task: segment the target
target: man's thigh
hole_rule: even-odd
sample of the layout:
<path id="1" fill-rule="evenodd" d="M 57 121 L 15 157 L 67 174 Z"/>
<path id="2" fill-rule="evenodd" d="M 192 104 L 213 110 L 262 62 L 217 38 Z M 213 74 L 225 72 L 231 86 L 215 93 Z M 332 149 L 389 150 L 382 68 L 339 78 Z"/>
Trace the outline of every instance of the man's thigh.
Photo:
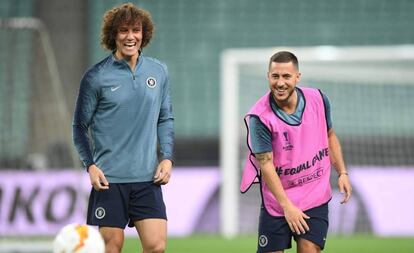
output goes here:
<path id="1" fill-rule="evenodd" d="M 152 248 L 157 247 L 157 245 L 161 244 L 160 247 L 165 247 L 167 239 L 167 220 L 155 218 L 145 219 L 134 222 L 135 227 L 139 235 L 143 248 Z"/>
<path id="2" fill-rule="evenodd" d="M 259 229 L 258 252 L 267 252 L 282 251 L 291 248 L 291 241 L 292 237 L 297 241 L 302 239 L 303 248 L 309 244 L 313 245 L 315 249 L 323 249 L 325 245 L 325 242 L 328 229 L 328 203 L 322 205 L 305 211 L 305 213 L 312 218 L 305 220 L 310 228 L 311 229 L 304 234 L 298 235 L 292 233 L 284 217 L 273 217 L 268 214 L 266 210 L 262 207 L 260 215 L 259 225 Z"/>
<path id="3" fill-rule="evenodd" d="M 303 238 L 298 238 L 296 239 L 297 245 L 297 252 L 300 253 L 320 253 L 321 251 L 321 249 L 319 245 L 311 241 L 307 240 Z"/>
<path id="4" fill-rule="evenodd" d="M 307 244 L 307 242 L 313 243 L 316 248 L 324 249 L 325 244 L 329 225 L 328 216 L 328 205 L 327 203 L 320 206 L 311 209 L 304 212 L 311 218 L 305 221 L 311 229 L 304 234 L 298 235 L 294 235 L 296 241 L 299 238 L 305 239 L 303 241 L 304 248 Z M 313 250 L 309 252 L 314 252 Z"/>
<path id="5" fill-rule="evenodd" d="M 149 219 L 167 219 L 165 203 L 164 203 L 161 186 L 157 185 L 152 182 L 144 182 L 140 183 L 136 183 L 132 184 L 131 192 L 129 198 L 129 206 L 128 208 L 129 222 L 128 226 L 132 227 L 135 226 L 135 222 L 137 221 Z"/>
<path id="6" fill-rule="evenodd" d="M 284 217 L 272 217 L 262 206 L 259 221 L 259 230 L 258 245 L 257 252 L 261 253 L 264 252 L 271 252 L 282 251 L 291 248 L 292 233 Z"/>
<path id="7" fill-rule="evenodd" d="M 121 252 L 123 246 L 124 240 L 124 231 L 122 228 L 110 227 L 100 227 L 99 230 L 103 238 L 105 243 L 105 247 L 108 253 L 109 252 Z"/>
<path id="8" fill-rule="evenodd" d="M 128 208 L 129 190 L 127 185 L 123 184 L 117 184 L 113 183 L 108 190 L 101 191 L 97 191 L 92 188 L 91 190 L 88 207 L 87 216 L 87 224 L 102 227 L 115 227 L 119 228 L 124 229 L 129 219 L 128 214 Z"/>

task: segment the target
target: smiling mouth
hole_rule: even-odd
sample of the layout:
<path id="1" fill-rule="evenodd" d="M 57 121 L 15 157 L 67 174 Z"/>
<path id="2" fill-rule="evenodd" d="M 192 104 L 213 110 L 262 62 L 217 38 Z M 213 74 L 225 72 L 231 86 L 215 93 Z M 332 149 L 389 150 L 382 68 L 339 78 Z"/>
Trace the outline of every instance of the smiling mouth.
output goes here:
<path id="1" fill-rule="evenodd" d="M 286 89 L 275 89 L 272 91 L 276 94 L 282 94 L 286 92 L 288 90 Z"/>
<path id="2" fill-rule="evenodd" d="M 135 47 L 137 43 L 135 42 L 131 43 L 124 43 L 124 46 L 127 48 L 131 48 Z"/>

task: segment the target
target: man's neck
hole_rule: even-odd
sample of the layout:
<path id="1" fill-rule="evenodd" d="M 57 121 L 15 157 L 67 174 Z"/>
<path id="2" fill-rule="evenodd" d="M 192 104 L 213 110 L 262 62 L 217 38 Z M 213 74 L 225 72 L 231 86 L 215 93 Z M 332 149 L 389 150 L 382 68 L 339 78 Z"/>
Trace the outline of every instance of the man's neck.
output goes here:
<path id="1" fill-rule="evenodd" d="M 289 114 L 293 114 L 296 110 L 297 105 L 298 101 L 298 96 L 297 91 L 295 88 L 292 94 L 287 100 L 283 101 L 278 101 L 273 97 L 278 107 L 286 113 Z"/>
<path id="2" fill-rule="evenodd" d="M 129 57 L 127 56 L 122 56 L 116 53 L 115 54 L 115 58 L 118 60 L 124 60 L 128 65 L 132 71 L 134 70 L 137 64 L 139 56 L 139 53 L 138 53 L 134 55 Z"/>

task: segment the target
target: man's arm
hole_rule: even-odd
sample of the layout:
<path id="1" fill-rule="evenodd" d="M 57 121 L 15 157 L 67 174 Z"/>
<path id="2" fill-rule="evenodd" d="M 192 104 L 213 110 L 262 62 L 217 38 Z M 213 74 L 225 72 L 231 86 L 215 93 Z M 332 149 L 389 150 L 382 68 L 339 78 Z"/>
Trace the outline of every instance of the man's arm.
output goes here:
<path id="1" fill-rule="evenodd" d="M 266 184 L 279 203 L 282 207 L 285 215 L 285 218 L 289 226 L 292 231 L 298 234 L 303 234 L 310 229 L 309 228 L 305 220 L 310 218 L 292 203 L 287 196 L 279 177 L 275 169 L 273 162 L 273 156 L 272 152 L 267 152 L 263 153 L 259 153 L 255 155 L 260 167 L 262 176 Z"/>
<path id="2" fill-rule="evenodd" d="M 159 117 L 157 127 L 158 140 L 160 145 L 161 161 L 158 166 L 155 173 L 154 178 L 154 183 L 161 184 L 167 184 L 171 176 L 172 171 L 173 159 L 174 137 L 173 115 L 171 98 L 170 93 L 170 87 L 168 73 L 166 66 L 164 68 L 166 78 L 163 89 L 162 94 L 162 99 Z"/>
<path id="3" fill-rule="evenodd" d="M 343 157 L 341 146 L 338 138 L 335 133 L 331 127 L 328 132 L 329 148 L 330 158 L 332 166 L 334 167 L 338 174 L 338 186 L 341 193 L 346 193 L 340 204 L 347 203 L 351 196 L 352 192 L 352 188 L 350 183 L 348 174 Z"/>
<path id="4" fill-rule="evenodd" d="M 94 163 L 91 149 L 88 131 L 89 127 L 91 121 L 97 105 L 97 91 L 92 87 L 90 79 L 87 74 L 82 78 L 80 85 L 78 96 L 76 102 L 73 119 L 72 126 L 72 135 L 74 144 L 85 167 L 87 169 Z"/>
<path id="5" fill-rule="evenodd" d="M 82 78 L 75 108 L 72 126 L 73 141 L 83 163 L 89 174 L 91 183 L 96 190 L 104 190 L 109 188 L 108 183 L 101 169 L 97 167 L 94 163 L 91 149 L 89 144 L 90 142 L 88 131 L 91 120 L 96 109 L 98 97 L 98 92 L 91 84 L 90 79 L 87 75 Z"/>

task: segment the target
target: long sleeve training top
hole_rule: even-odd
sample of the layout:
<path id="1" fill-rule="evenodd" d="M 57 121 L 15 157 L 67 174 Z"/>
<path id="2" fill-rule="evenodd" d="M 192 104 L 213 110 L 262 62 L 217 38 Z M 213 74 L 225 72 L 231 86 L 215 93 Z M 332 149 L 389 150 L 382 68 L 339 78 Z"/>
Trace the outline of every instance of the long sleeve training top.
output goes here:
<path id="1" fill-rule="evenodd" d="M 81 80 L 79 93 L 76 103 L 73 121 L 73 138 L 75 146 L 85 167 L 95 164 L 102 170 L 110 183 L 119 183 L 152 181 L 158 161 L 157 152 L 157 143 L 159 143 L 161 158 L 173 160 L 174 133 L 173 126 L 173 116 L 168 73 L 166 65 L 156 59 L 140 55 L 135 70 L 131 70 L 126 61 L 122 60 L 116 60 L 113 55 L 109 55 L 86 72 Z"/>

